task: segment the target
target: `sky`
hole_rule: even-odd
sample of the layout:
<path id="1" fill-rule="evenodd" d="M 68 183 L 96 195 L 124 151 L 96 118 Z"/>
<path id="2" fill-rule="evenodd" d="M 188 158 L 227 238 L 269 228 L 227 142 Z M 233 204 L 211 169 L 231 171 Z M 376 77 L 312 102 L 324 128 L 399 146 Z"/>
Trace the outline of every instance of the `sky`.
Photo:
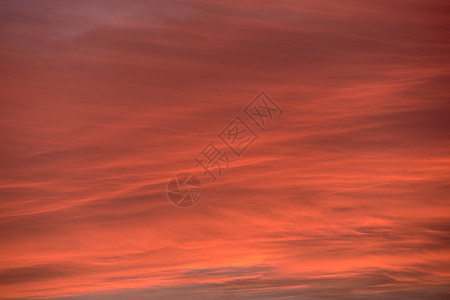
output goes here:
<path id="1" fill-rule="evenodd" d="M 135 1 L 3 0 L 0 5 L 0 299 L 384 299 L 445 299 L 450 297 L 450 117 L 450 3 L 442 0 L 390 0 L 368 1 L 345 0 Z M 180 194 L 189 197 L 193 187 L 202 188 L 200 197 L 192 207 L 179 207 L 169 200 Z M 184 174 L 193 175 L 195 185 L 172 184 Z M 206 156 L 212 148 L 221 160 L 213 165 Z M 232 151 L 238 141 L 246 146 L 250 132 L 252 137 L 245 151 Z M 245 108 L 259 109 L 260 115 L 245 112 Z M 232 129 L 240 133 L 230 140 Z"/>

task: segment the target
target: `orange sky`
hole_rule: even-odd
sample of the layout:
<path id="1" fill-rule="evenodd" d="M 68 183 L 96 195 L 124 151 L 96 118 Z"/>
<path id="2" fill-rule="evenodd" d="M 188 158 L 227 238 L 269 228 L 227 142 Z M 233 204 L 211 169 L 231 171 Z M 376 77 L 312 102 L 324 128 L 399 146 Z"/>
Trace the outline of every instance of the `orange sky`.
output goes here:
<path id="1" fill-rule="evenodd" d="M 0 299 L 241 299 L 442 299 L 450 297 L 449 243 L 450 191 L 450 58 L 450 6 L 447 1 L 430 0 L 332 1 L 328 0 L 236 1 L 4 1 L 0 2 L 0 160 Z M 167 184 L 173 175 L 191 171 L 202 181 L 203 193 L 196 206 L 185 209 L 175 208 L 167 199 Z M 239 158 L 225 146 L 217 135 L 239 115 L 259 137 Z M 263 90 L 284 110 L 284 115 L 269 122 L 265 133 L 246 117 L 243 108 Z M 193 159 L 212 140 L 234 160 L 226 171 L 212 183 Z"/>

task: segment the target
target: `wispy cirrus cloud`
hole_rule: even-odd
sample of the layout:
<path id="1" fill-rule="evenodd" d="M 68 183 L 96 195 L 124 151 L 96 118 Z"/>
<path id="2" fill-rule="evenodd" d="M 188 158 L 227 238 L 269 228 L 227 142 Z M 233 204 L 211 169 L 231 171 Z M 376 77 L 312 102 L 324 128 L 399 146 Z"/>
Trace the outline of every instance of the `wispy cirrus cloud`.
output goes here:
<path id="1" fill-rule="evenodd" d="M 113 299 L 250 299 L 301 298 L 436 299 L 448 297 L 448 270 L 449 120 L 448 4 L 443 1 L 398 0 L 373 3 L 324 1 L 232 2 L 209 1 L 143 2 L 123 2 L 7 1 L 1 4 L 0 73 L 1 82 L 0 181 L 0 229 L 1 235 L 0 298 Z M 265 90 L 286 112 L 264 133 L 247 120 L 260 137 L 216 183 L 210 183 L 192 159 L 216 136 L 261 90 Z M 179 172 L 198 172 L 204 189 L 199 205 L 187 210 L 175 209 L 166 198 L 167 181 Z"/>

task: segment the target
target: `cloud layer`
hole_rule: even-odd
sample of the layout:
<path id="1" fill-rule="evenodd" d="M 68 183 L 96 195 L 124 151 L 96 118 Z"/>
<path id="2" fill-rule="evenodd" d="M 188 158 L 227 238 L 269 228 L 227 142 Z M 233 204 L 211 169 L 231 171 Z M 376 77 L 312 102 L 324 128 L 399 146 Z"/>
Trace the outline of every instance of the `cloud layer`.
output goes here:
<path id="1" fill-rule="evenodd" d="M 449 296 L 449 251 L 450 139 L 449 66 L 450 6 L 446 1 L 400 0 L 369 3 L 358 1 L 188 1 L 3 1 L 0 5 L 1 164 L 0 185 L 0 298 L 117 299 L 275 299 L 291 297 L 305 299 L 343 298 L 354 299 L 441 299 Z M 189 209 L 177 209 L 167 199 L 166 188 L 173 175 L 184 172 L 193 173 L 203 181 L 203 196 L 197 205 Z M 263 89 L 286 113 L 268 123 L 265 133 L 247 118 L 242 109 Z M 217 136 L 238 115 L 258 134 L 258 139 L 238 158 Z M 229 169 L 213 183 L 193 159 L 212 140 L 233 159 Z"/>

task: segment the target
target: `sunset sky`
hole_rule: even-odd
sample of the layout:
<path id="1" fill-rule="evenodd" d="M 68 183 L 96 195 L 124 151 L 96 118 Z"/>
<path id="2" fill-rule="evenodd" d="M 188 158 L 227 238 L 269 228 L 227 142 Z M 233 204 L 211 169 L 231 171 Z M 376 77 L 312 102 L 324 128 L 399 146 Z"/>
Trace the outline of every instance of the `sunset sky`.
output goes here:
<path id="1" fill-rule="evenodd" d="M 2 0 L 0 10 L 0 299 L 190 299 L 450 299 L 450 2 L 442 0 L 240 0 L 132 1 Z M 192 174 L 201 181 L 202 193 L 199 201 L 190 208 L 178 208 L 169 201 L 168 184 L 175 174 Z M 238 117 L 258 138 L 238 157 L 218 135 Z M 282 109 L 261 129 L 243 110 L 263 91 Z M 195 160 L 211 141 L 230 161 L 228 169 L 223 169 L 214 181 Z"/>

